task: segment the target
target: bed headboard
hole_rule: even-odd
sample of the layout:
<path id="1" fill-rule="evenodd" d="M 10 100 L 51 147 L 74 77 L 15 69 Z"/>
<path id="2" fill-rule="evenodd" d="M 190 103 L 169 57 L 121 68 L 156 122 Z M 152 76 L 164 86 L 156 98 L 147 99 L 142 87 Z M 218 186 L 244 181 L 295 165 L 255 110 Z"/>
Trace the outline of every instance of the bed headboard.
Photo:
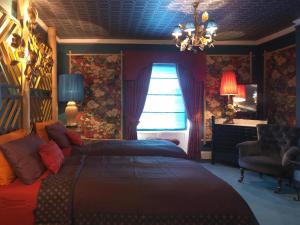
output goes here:
<path id="1" fill-rule="evenodd" d="M 28 42 L 21 36 L 22 40 L 26 43 L 26 47 L 30 48 L 35 53 L 37 63 L 31 63 L 27 60 L 25 60 L 27 65 L 19 63 L 19 58 L 22 58 L 24 52 L 18 48 L 13 47 L 10 43 L 11 42 L 10 37 L 14 34 L 22 34 L 26 27 L 22 27 L 20 22 L 0 6 L 0 28 L 1 32 L 0 43 L 1 48 L 0 73 L 0 93 L 1 91 L 0 100 L 1 109 L 0 112 L 0 131 L 2 135 L 14 130 L 22 128 L 31 128 L 34 122 L 46 121 L 52 118 L 52 69 L 53 65 L 52 60 L 52 49 L 45 43 L 38 38 L 40 33 L 37 29 L 35 32 L 29 31 L 30 41 Z M 25 75 L 30 88 L 24 88 L 23 84 Z M 25 67 L 29 68 L 28 73 L 22 72 Z M 57 104 L 56 98 L 53 98 L 53 101 L 57 107 Z M 22 108 L 22 102 L 26 104 Z M 26 105 L 29 101 L 31 105 Z M 38 70 L 38 73 L 32 72 Z M 22 116 L 23 118 L 23 126 L 22 123 Z"/>
<path id="2" fill-rule="evenodd" d="M 24 129 L 20 129 L 3 135 L 0 135 L 0 144 L 2 144 L 18 139 L 25 137 L 27 134 L 26 130 Z"/>

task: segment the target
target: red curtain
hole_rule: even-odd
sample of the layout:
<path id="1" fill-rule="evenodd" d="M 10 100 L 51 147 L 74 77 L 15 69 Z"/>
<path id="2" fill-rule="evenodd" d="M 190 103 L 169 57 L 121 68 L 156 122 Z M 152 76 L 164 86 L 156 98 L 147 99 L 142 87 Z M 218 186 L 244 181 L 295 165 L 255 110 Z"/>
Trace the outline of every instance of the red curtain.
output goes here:
<path id="1" fill-rule="evenodd" d="M 188 156 L 192 159 L 197 159 L 201 158 L 201 151 L 203 134 L 201 124 L 202 124 L 203 110 L 203 93 L 204 89 L 203 85 L 203 81 L 199 81 L 194 79 L 192 72 L 186 69 L 182 66 L 178 64 L 177 69 L 179 81 L 183 96 L 187 115 L 187 117 L 190 123 L 188 145 Z"/>
<path id="2" fill-rule="evenodd" d="M 152 68 L 151 64 L 139 72 L 139 76 L 134 80 L 125 80 L 124 83 L 124 127 L 125 139 L 130 140 L 137 140 L 137 126 L 139 122 L 139 119 L 143 111 L 148 91 Z"/>
<path id="3" fill-rule="evenodd" d="M 203 53 L 194 54 L 189 52 L 177 52 L 132 51 L 126 51 L 125 50 L 123 60 L 124 98 L 124 135 L 126 139 L 136 139 L 137 137 L 136 128 L 145 103 L 147 93 L 151 74 L 152 63 L 174 63 L 178 65 L 179 78 L 185 103 L 187 114 L 190 124 L 188 151 L 190 158 L 200 158 L 201 142 L 203 134 L 201 127 L 202 126 L 203 94 L 203 81 L 205 80 L 206 72 L 206 55 Z M 189 67 L 189 70 L 184 69 Z"/>
<path id="4" fill-rule="evenodd" d="M 189 68 L 192 76 L 197 80 L 202 81 L 205 79 L 207 65 L 206 67 L 206 55 L 202 52 L 195 54 L 188 52 L 182 52 L 178 51 L 174 52 L 152 51 L 124 51 L 123 64 L 123 80 L 135 80 L 139 77 L 140 73 L 144 68 L 153 64 L 154 63 L 173 63 L 184 66 L 185 68 Z"/>

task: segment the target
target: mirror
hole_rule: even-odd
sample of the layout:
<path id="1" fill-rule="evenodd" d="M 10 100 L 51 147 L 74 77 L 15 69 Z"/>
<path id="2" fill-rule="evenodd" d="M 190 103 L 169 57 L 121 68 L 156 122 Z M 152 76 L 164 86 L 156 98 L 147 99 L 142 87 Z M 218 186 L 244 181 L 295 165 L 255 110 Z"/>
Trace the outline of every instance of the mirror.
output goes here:
<path id="1" fill-rule="evenodd" d="M 233 99 L 233 103 L 238 106 L 238 114 L 252 114 L 256 115 L 257 107 L 257 84 L 242 84 L 238 85 L 238 95 L 234 96 Z"/>

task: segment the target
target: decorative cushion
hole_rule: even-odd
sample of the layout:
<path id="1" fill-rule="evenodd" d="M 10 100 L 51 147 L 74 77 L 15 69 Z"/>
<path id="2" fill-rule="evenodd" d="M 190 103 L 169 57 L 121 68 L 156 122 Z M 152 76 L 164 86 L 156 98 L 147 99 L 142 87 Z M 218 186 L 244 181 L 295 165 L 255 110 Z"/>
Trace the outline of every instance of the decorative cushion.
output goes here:
<path id="1" fill-rule="evenodd" d="M 51 120 L 49 121 L 38 122 L 34 124 L 34 129 L 37 135 L 38 136 L 44 140 L 44 141 L 49 142 L 49 140 L 50 140 L 47 132 L 45 128 L 46 126 L 51 125 L 57 122 L 58 121 Z"/>
<path id="2" fill-rule="evenodd" d="M 63 147 L 62 152 L 64 156 L 64 157 L 68 157 L 72 155 L 72 148 L 70 147 L 66 147 L 68 148 L 64 148 Z"/>
<path id="3" fill-rule="evenodd" d="M 64 134 L 66 134 L 70 142 L 75 145 L 81 146 L 83 145 L 83 141 L 80 136 L 76 133 L 72 131 L 69 131 L 69 130 Z"/>
<path id="4" fill-rule="evenodd" d="M 17 177 L 25 184 L 31 184 L 41 176 L 45 170 L 45 166 L 44 166 L 38 153 L 38 148 L 40 145 L 46 143 L 41 139 L 33 134 L 25 137 L 17 140 L 12 141 L 2 145 L 1 146 L 3 153 L 13 169 Z"/>
<path id="5" fill-rule="evenodd" d="M 64 156 L 61 149 L 58 146 L 54 141 L 50 141 L 49 143 L 43 144 L 39 146 L 39 153 L 45 166 L 49 169 L 48 170 L 55 174 L 57 174 L 62 165 L 64 160 Z"/>
<path id="6" fill-rule="evenodd" d="M 15 178 L 15 175 L 12 169 L 0 148 L 0 185 L 7 185 L 11 183 Z M 8 133 L 0 136 L 0 144 L 2 144 L 25 137 L 26 135 L 26 130 L 22 129 L 19 129 L 19 130 Z"/>
<path id="7" fill-rule="evenodd" d="M 67 132 L 67 128 L 60 122 L 56 122 L 56 123 L 49 125 L 45 127 L 49 137 L 54 141 L 56 142 L 56 143 L 61 149 L 66 148 L 71 146 L 71 144 L 68 138 L 65 133 Z"/>
<path id="8" fill-rule="evenodd" d="M 7 185 L 9 184 L 15 179 L 15 175 L 11 167 L 4 156 L 1 150 L 0 151 L 0 185 Z"/>

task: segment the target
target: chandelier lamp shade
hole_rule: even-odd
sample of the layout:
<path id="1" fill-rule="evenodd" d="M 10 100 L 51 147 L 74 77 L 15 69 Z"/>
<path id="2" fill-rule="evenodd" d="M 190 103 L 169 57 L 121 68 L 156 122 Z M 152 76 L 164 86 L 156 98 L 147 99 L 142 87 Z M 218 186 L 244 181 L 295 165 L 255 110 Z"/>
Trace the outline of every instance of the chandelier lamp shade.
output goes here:
<path id="1" fill-rule="evenodd" d="M 227 71 L 222 74 L 221 81 L 220 91 L 220 95 L 237 95 L 238 93 L 238 89 L 237 85 L 236 76 L 234 72 L 232 71 Z"/>
<path id="2" fill-rule="evenodd" d="M 201 22 L 199 22 L 200 18 L 198 11 L 199 1 L 193 3 L 194 15 L 194 22 L 189 22 L 185 24 L 179 24 L 174 30 L 172 34 L 175 38 L 176 46 L 182 51 L 187 50 L 197 52 L 198 48 L 203 51 L 206 46 L 210 47 L 214 46 L 214 39 L 216 35 L 216 32 L 218 28 L 216 23 L 213 21 L 209 21 L 209 15 L 206 11 L 202 13 L 201 18 Z"/>
<path id="3" fill-rule="evenodd" d="M 78 74 L 63 74 L 59 76 L 59 89 L 58 94 L 60 103 L 61 102 L 67 102 L 67 105 L 65 109 L 65 113 L 67 118 L 67 126 L 71 127 L 73 126 L 77 126 L 76 117 L 78 110 L 76 103 L 77 102 L 83 101 L 84 97 L 84 80 L 82 75 Z"/>
<path id="4" fill-rule="evenodd" d="M 237 88 L 237 96 L 236 94 L 233 98 L 234 102 L 242 102 L 246 101 L 246 86 L 244 85 L 239 85 L 238 83 Z"/>

